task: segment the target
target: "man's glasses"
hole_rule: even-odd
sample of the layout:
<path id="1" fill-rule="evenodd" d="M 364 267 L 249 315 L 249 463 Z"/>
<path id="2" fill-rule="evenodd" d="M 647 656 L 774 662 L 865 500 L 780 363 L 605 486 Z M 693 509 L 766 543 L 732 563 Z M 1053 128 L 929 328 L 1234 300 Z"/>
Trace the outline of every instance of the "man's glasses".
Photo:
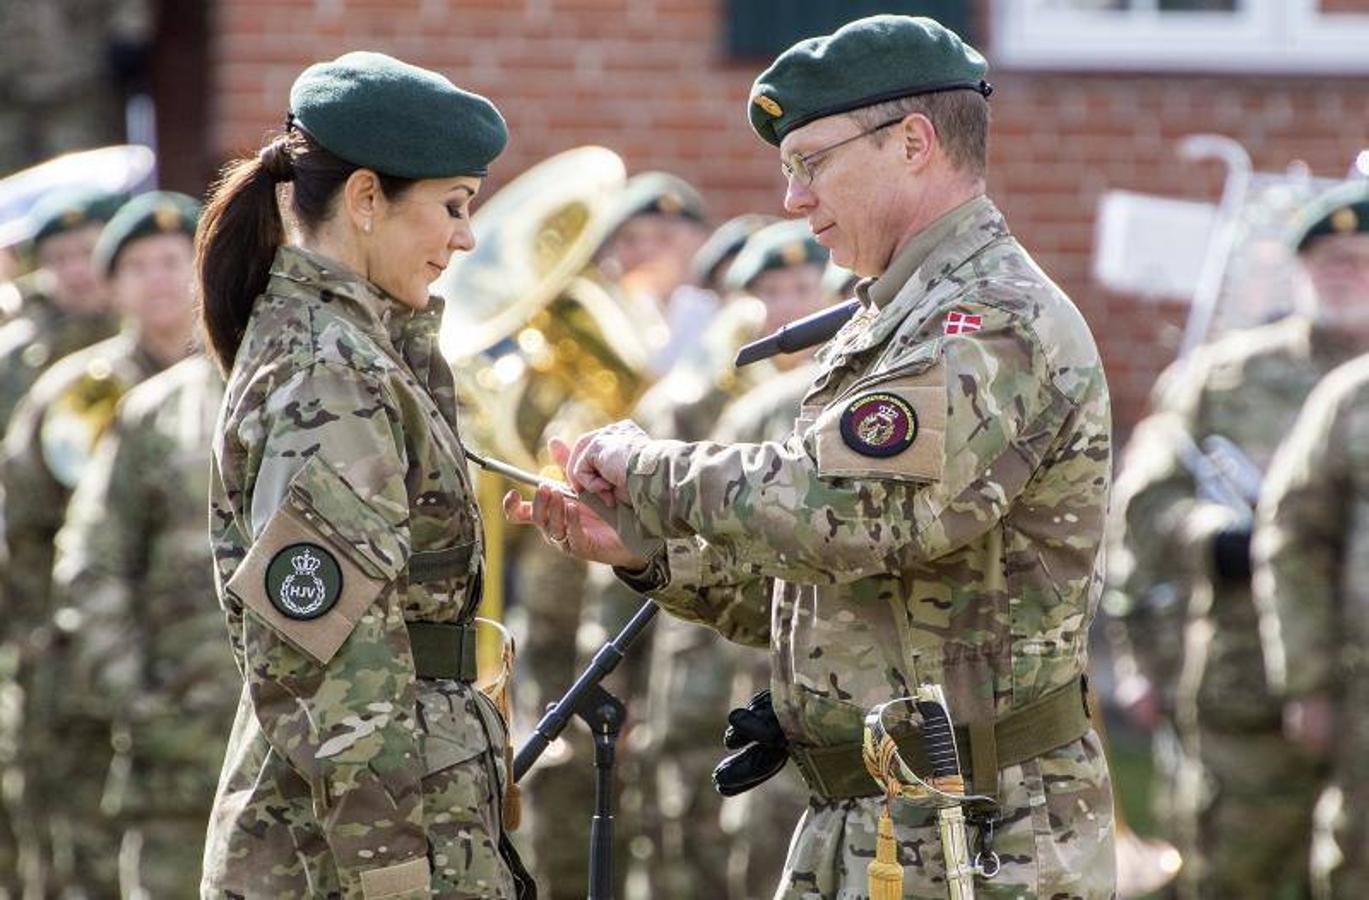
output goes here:
<path id="1" fill-rule="evenodd" d="M 906 113 L 895 118 L 837 142 L 804 155 L 781 160 L 782 173 L 786 179 L 796 179 L 808 186 L 812 185 L 815 175 L 814 161 L 823 156 L 845 145 L 884 129 L 900 123 L 906 118 Z"/>

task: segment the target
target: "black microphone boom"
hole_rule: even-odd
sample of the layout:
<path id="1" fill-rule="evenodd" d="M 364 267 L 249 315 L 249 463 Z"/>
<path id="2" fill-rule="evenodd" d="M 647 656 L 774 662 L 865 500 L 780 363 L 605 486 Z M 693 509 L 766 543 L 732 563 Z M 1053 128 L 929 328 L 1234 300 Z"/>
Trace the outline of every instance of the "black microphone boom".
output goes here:
<path id="1" fill-rule="evenodd" d="M 827 341 L 854 315 L 861 305 L 861 300 L 854 299 L 797 320 L 779 329 L 770 335 L 743 346 L 737 354 L 734 365 L 740 367 L 783 353 L 793 353 Z"/>

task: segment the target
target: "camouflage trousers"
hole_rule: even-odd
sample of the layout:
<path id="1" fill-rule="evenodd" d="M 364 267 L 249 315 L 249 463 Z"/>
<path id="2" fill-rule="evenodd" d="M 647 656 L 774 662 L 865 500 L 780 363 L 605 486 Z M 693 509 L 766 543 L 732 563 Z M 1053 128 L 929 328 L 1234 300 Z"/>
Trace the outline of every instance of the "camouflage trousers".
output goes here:
<path id="1" fill-rule="evenodd" d="M 1308 858 L 1314 806 L 1325 779 L 1324 770 L 1275 730 L 1262 733 L 1226 733 L 1202 729 L 1197 747 L 1181 769 L 1178 790 L 1177 845 L 1185 861 L 1179 879 L 1179 895 L 1186 900 L 1221 900 L 1232 897 L 1267 897 L 1273 900 L 1293 900 L 1308 896 Z"/>
<path id="2" fill-rule="evenodd" d="M 996 877 L 975 880 L 976 897 L 982 900 L 1048 900 L 1065 897 L 1075 900 L 1109 900 L 1115 893 L 1114 819 L 1111 785 L 1099 738 L 1093 733 L 1028 762 L 1001 770 L 999 815 L 993 843 L 1002 865 Z M 780 880 L 775 900 L 868 900 L 868 864 L 874 858 L 877 821 L 884 804 L 880 797 L 830 801 L 813 798 L 798 825 Z M 904 868 L 903 898 L 942 900 L 946 897 L 945 864 L 933 811 L 896 802 L 893 815 L 900 860 Z"/>

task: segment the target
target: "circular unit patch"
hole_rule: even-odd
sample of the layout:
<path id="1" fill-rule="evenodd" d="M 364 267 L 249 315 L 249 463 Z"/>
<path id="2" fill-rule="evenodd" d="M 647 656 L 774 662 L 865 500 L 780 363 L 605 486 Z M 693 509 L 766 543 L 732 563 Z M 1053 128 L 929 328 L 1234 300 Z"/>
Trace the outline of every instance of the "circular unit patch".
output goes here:
<path id="1" fill-rule="evenodd" d="M 310 543 L 298 543 L 285 547 L 273 557 L 267 568 L 266 579 L 266 591 L 271 602 L 283 615 L 296 620 L 311 620 L 324 615 L 335 605 L 341 594 L 343 583 L 342 572 L 333 554 L 321 546 Z"/>
<path id="2" fill-rule="evenodd" d="M 855 398 L 849 403 L 840 420 L 840 431 L 845 444 L 860 455 L 878 458 L 888 457 L 901 453 L 913 444 L 918 430 L 917 416 L 912 406 L 899 396 L 884 392 L 874 392 Z"/>

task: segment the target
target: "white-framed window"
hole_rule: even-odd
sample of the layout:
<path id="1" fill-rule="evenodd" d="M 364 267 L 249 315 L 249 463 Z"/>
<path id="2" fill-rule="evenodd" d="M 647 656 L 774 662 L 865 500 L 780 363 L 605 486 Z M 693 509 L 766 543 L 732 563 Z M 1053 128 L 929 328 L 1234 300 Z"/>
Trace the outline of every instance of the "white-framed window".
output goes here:
<path id="1" fill-rule="evenodd" d="M 1162 71 L 1222 71 L 1323 74 L 1369 73 L 1369 0 L 993 0 L 992 60 L 996 65 L 1038 69 Z"/>

